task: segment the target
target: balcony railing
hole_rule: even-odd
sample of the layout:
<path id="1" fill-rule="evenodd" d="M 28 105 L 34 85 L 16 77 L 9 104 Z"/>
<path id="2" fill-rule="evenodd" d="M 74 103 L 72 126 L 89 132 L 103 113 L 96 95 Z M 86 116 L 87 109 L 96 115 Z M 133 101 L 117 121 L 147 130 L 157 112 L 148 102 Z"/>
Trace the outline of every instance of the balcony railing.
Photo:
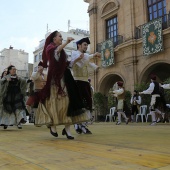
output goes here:
<path id="1" fill-rule="evenodd" d="M 107 40 L 111 40 L 113 42 L 113 46 L 114 48 L 118 45 L 122 43 L 123 43 L 123 36 L 122 35 L 118 35 L 115 37 Z M 96 48 L 97 50 L 97 52 L 101 52 L 101 47 L 103 42 L 99 43 L 98 43 Z M 116 41 L 115 42 L 115 40 L 116 40 Z"/>
<path id="2" fill-rule="evenodd" d="M 161 17 L 162 19 L 162 28 L 163 30 L 168 28 L 169 26 L 170 28 L 170 11 L 169 14 L 167 14 Z M 142 28 L 144 24 L 142 25 L 141 25 L 137 27 L 135 27 L 135 39 L 143 38 L 142 37 Z"/>

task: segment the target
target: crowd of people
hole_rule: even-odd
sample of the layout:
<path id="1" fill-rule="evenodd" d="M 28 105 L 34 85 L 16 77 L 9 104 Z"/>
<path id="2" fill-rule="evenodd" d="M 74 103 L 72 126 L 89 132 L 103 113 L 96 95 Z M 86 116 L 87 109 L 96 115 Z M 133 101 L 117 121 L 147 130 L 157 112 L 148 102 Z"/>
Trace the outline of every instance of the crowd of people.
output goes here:
<path id="1" fill-rule="evenodd" d="M 34 113 L 33 119 L 29 121 L 34 122 L 35 126 L 41 127 L 42 125 L 46 125 L 49 129 L 50 133 L 55 137 L 58 137 L 57 125 L 64 125 L 64 129 L 62 131 L 62 135 L 66 135 L 67 139 L 74 139 L 70 130 L 70 126 L 73 125 L 77 133 L 92 134 L 92 132 L 87 128 L 87 124 L 86 122 L 92 119 L 92 99 L 93 89 L 90 83 L 89 74 L 89 70 L 96 70 L 99 68 L 96 64 L 92 62 L 92 58 L 100 58 L 100 53 L 97 52 L 90 55 L 86 53 L 88 46 L 90 43 L 89 38 L 84 38 L 76 42 L 77 44 L 77 51 L 72 51 L 71 61 L 68 61 L 68 57 L 64 49 L 65 46 L 75 39 L 68 37 L 65 43 L 62 43 L 62 36 L 59 31 L 55 31 L 47 37 L 43 51 L 42 60 L 38 65 L 38 70 L 32 74 L 29 80 L 26 80 L 18 76 L 14 65 L 10 65 L 2 74 L 0 82 L 0 126 L 3 126 L 5 130 L 10 126 L 16 125 L 19 129 L 23 129 L 21 125 L 27 122 L 27 115 Z M 156 113 L 160 114 L 163 118 L 164 114 L 159 110 L 159 106 L 162 100 L 159 91 L 160 84 L 156 82 L 156 76 L 152 76 L 150 86 L 147 90 L 140 92 L 134 91 L 134 94 L 131 99 L 132 111 L 131 119 L 134 120 L 134 114 L 137 114 L 141 103 L 141 98 L 139 94 L 152 94 L 151 102 L 152 126 L 157 122 L 155 114 Z M 117 82 L 119 89 L 112 91 L 113 95 L 117 98 L 118 102 L 117 107 L 118 118 L 117 125 L 121 125 L 121 117 L 123 117 L 128 125 L 129 119 L 124 111 L 125 90 L 123 86 L 123 82 Z M 170 84 L 165 85 L 161 87 L 170 89 Z M 47 68 L 47 74 L 44 73 L 44 68 Z"/>
<path id="2" fill-rule="evenodd" d="M 151 82 L 148 89 L 145 90 L 141 92 L 139 92 L 136 90 L 134 90 L 134 92 L 132 96 L 130 101 L 131 105 L 131 116 L 130 118 L 133 123 L 135 121 L 134 117 L 135 119 L 134 115 L 136 115 L 139 113 L 139 109 L 141 105 L 142 101 L 141 94 L 147 94 L 151 95 L 151 100 L 149 108 L 149 111 L 152 118 L 152 123 L 149 125 L 156 125 L 156 123 L 160 122 L 161 118 L 163 121 L 165 118 L 165 113 L 167 110 L 167 108 L 163 93 L 162 94 L 162 89 L 170 89 L 170 84 L 161 84 L 156 81 L 156 75 L 152 74 L 151 73 L 150 78 Z M 126 124 L 128 124 L 129 120 L 126 115 L 125 104 L 125 90 L 123 86 L 123 82 L 117 82 L 118 88 L 117 90 L 112 91 L 113 95 L 117 98 L 117 108 L 118 120 L 116 124 L 119 125 L 121 124 L 121 117 L 124 117 Z"/>
<path id="3" fill-rule="evenodd" d="M 6 129 L 10 126 L 16 125 L 20 129 L 23 127 L 20 125 L 26 123 L 27 119 L 27 113 L 31 115 L 34 111 L 34 124 L 39 127 L 45 125 L 49 128 L 50 134 L 58 138 L 57 125 L 63 125 L 65 126 L 62 131 L 62 135 L 66 135 L 67 139 L 75 139 L 71 134 L 70 125 L 75 125 L 75 129 L 77 133 L 92 134 L 88 128 L 86 122 L 92 118 L 92 95 L 91 86 L 88 79 L 89 77 L 89 69 L 97 70 L 98 66 L 91 62 L 91 59 L 100 57 L 100 53 L 97 52 L 90 55 L 86 53 L 88 46 L 90 43 L 89 38 L 83 38 L 77 42 L 77 51 L 73 51 L 72 54 L 71 61 L 68 61 L 67 53 L 64 51 L 64 47 L 75 39 L 68 37 L 65 43 L 62 43 L 63 39 L 59 31 L 55 31 L 47 37 L 43 51 L 42 59 L 43 61 L 38 64 L 38 70 L 32 73 L 30 79 L 26 81 L 17 75 L 15 66 L 12 65 L 7 68 L 7 72 L 3 71 L 0 83 L 0 125 Z M 47 74 L 43 73 L 44 68 L 47 68 Z M 29 99 L 25 100 L 25 99 L 27 94 Z"/>

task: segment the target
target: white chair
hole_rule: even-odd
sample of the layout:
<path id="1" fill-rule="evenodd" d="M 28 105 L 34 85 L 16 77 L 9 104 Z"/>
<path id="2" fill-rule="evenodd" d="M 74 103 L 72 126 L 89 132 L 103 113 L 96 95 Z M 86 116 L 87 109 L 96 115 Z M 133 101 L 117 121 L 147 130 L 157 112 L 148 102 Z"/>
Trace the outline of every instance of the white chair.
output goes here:
<path id="1" fill-rule="evenodd" d="M 151 111 L 147 114 L 146 119 L 146 123 L 148 119 L 148 116 L 151 116 L 152 117 Z"/>
<path id="2" fill-rule="evenodd" d="M 110 113 L 106 115 L 106 117 L 105 121 L 106 123 L 108 116 L 110 121 L 110 122 L 114 120 L 113 119 L 116 107 L 112 107 L 111 109 L 110 107 Z M 115 121 L 115 118 L 114 119 Z"/>
<path id="3" fill-rule="evenodd" d="M 150 112 L 147 114 L 146 119 L 146 123 L 148 119 L 148 116 L 151 116 L 152 117 L 151 111 L 151 107 L 149 108 Z"/>
<path id="4" fill-rule="evenodd" d="M 140 105 L 139 114 L 136 115 L 136 123 L 138 119 L 138 116 L 141 116 L 142 124 L 143 122 L 143 118 L 144 116 L 146 120 L 146 117 L 147 105 L 142 105 L 141 107 Z"/>

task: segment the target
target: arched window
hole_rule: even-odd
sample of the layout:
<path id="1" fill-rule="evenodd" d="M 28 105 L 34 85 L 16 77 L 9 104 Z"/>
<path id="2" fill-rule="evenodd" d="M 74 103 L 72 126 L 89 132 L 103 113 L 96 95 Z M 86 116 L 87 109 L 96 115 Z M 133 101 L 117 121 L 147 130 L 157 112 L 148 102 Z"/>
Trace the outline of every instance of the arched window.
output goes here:
<path id="1" fill-rule="evenodd" d="M 164 19 L 161 21 L 165 22 L 167 21 L 166 14 L 166 0 L 147 0 L 148 4 L 148 9 L 149 21 L 150 21 L 157 18 L 161 17 Z"/>

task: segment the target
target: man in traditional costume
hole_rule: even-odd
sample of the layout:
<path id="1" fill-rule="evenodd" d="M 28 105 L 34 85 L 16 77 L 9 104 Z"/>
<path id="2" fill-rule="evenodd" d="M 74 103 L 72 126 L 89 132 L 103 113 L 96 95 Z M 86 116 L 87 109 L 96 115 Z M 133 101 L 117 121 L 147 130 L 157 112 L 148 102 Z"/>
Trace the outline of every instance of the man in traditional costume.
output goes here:
<path id="1" fill-rule="evenodd" d="M 150 79 L 151 77 L 151 82 L 149 88 L 146 90 L 142 92 L 139 93 L 142 94 L 150 94 L 152 95 L 151 100 L 150 107 L 152 118 L 152 123 L 149 125 L 155 125 L 157 123 L 156 118 L 156 114 L 154 113 L 156 113 L 160 114 L 163 118 L 164 120 L 164 114 L 166 113 L 162 113 L 158 108 L 159 107 L 161 102 L 160 93 L 160 86 L 158 82 L 156 82 L 156 75 L 152 74 L 151 73 Z"/>
<path id="2" fill-rule="evenodd" d="M 90 41 L 88 37 L 86 38 L 84 38 L 76 42 L 77 46 L 77 51 L 72 51 L 71 59 L 71 63 L 75 63 L 72 66 L 72 70 L 73 76 L 76 81 L 81 98 L 86 109 L 88 111 L 89 119 L 91 118 L 92 106 L 92 100 L 91 87 L 89 82 L 88 81 L 89 74 L 90 70 L 95 70 L 99 67 L 98 66 L 90 61 L 92 59 L 95 57 L 100 57 L 100 53 L 96 52 L 95 54 L 88 55 L 90 54 L 86 53 L 88 46 L 90 43 Z M 75 124 L 75 128 L 77 133 L 79 133 L 79 134 L 83 132 L 85 134 L 92 134 L 86 125 L 86 122 L 79 124 Z"/>
<path id="3" fill-rule="evenodd" d="M 30 115 L 31 115 L 32 109 L 33 107 L 34 113 L 34 117 L 36 113 L 36 112 L 39 102 L 39 94 L 40 92 L 44 87 L 46 83 L 47 79 L 47 75 L 43 73 L 44 68 L 43 67 L 43 63 L 40 61 L 38 65 L 38 69 L 37 72 L 33 72 L 31 78 L 32 82 L 29 83 L 33 83 L 33 94 L 30 90 L 30 95 L 26 103 L 27 109 Z"/>
<path id="4" fill-rule="evenodd" d="M 62 135 L 66 135 L 68 139 L 74 139 L 71 134 L 70 129 L 70 125 L 75 123 L 84 121 L 89 120 L 87 116 L 84 109 L 78 93 L 76 83 L 73 78 L 70 69 L 69 70 L 70 63 L 67 59 L 69 58 L 63 48 L 72 41 L 75 40 L 71 37 L 68 37 L 65 43 L 61 44 L 63 39 L 62 36 L 58 31 L 55 31 L 49 35 L 46 40 L 44 48 L 42 57 L 43 61 L 43 67 L 46 68 L 48 67 L 47 81 L 46 84 L 40 93 L 40 102 L 36 114 L 35 121 L 35 125 L 39 126 L 46 125 L 50 128 L 50 132 L 54 137 L 58 137 L 56 126 L 59 125 L 66 125 L 62 132 Z"/>
<path id="5" fill-rule="evenodd" d="M 7 68 L 7 75 L 2 78 L 0 82 L 1 83 L 0 88 L 0 125 L 5 127 L 3 128 L 6 129 L 7 129 L 8 126 L 15 125 L 20 129 L 22 129 L 21 123 L 26 123 L 27 119 L 26 115 L 25 104 L 24 98 L 26 94 L 26 81 L 23 79 L 17 76 L 15 66 L 12 65 Z"/>
<path id="6" fill-rule="evenodd" d="M 134 90 L 134 93 L 132 97 L 131 96 L 131 101 L 130 102 L 132 107 L 130 108 L 132 108 L 131 117 L 131 121 L 134 122 L 134 114 L 136 114 L 137 115 L 139 111 L 139 107 L 141 103 L 141 97 L 139 95 L 137 90 Z"/>
<path id="7" fill-rule="evenodd" d="M 117 103 L 117 108 L 118 120 L 116 124 L 116 125 L 120 125 L 121 123 L 121 116 L 123 116 L 125 120 L 126 124 L 128 124 L 128 120 L 129 120 L 126 116 L 126 115 L 124 111 L 125 94 L 125 90 L 123 86 L 123 82 L 119 81 L 118 83 L 117 81 L 118 90 L 114 90 L 113 93 L 116 98 L 117 96 L 118 105 Z"/>

